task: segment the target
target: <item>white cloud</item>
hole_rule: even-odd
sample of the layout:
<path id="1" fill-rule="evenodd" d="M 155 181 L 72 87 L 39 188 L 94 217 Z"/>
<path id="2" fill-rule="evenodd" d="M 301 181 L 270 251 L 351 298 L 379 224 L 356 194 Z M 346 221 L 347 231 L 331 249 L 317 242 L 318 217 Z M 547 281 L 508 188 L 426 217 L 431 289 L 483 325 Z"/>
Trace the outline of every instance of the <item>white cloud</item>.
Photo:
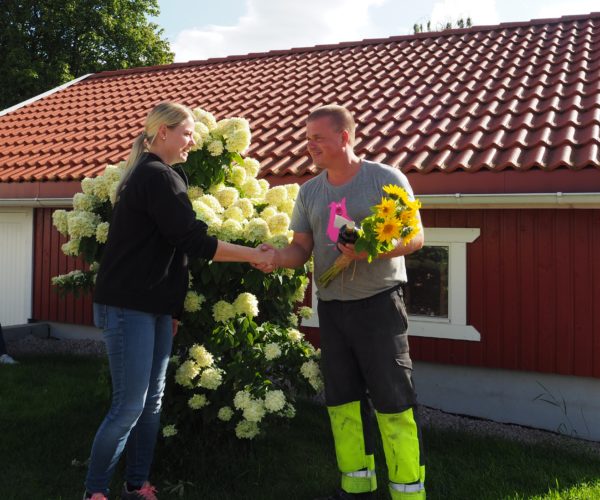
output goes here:
<path id="1" fill-rule="evenodd" d="M 171 45 L 176 61 L 200 60 L 212 57 L 220 57 L 296 47 L 356 40 L 377 36 L 377 32 L 369 16 L 369 7 L 384 4 L 387 0 L 303 0 L 247 0 L 247 11 L 234 26 L 224 26 L 212 25 L 197 29 L 187 29 L 180 32 Z"/>
<path id="2" fill-rule="evenodd" d="M 567 1 L 562 1 L 545 4 L 537 10 L 535 18 L 554 18 L 569 15 L 576 15 L 587 14 L 600 11 L 600 5 L 598 0 L 571 0 Z"/>
<path id="3" fill-rule="evenodd" d="M 442 28 L 448 22 L 452 22 L 454 26 L 456 21 L 461 18 L 465 19 L 470 17 L 474 25 L 491 25 L 498 24 L 500 20 L 497 10 L 495 0 L 442 0 L 435 3 L 432 10 L 431 17 L 431 29 L 436 30 Z"/>

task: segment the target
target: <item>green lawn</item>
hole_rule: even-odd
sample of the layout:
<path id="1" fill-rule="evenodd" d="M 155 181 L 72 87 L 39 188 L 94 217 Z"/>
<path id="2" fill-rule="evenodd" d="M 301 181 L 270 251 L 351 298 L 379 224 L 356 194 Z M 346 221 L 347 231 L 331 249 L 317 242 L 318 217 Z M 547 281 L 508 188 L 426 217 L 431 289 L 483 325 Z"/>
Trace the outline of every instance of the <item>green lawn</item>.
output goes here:
<path id="1" fill-rule="evenodd" d="M 107 408 L 108 396 L 98 378 L 105 374 L 104 360 L 70 357 L 23 358 L 17 366 L 0 365 L 0 500 L 44 499 L 49 500 L 81 498 L 85 468 L 82 464 L 88 455 L 93 435 Z M 325 409 L 307 402 L 298 406 L 297 417 L 287 426 L 272 432 L 264 439 L 250 445 L 246 443 L 178 450 L 186 455 L 186 465 L 182 470 L 172 471 L 168 455 L 159 446 L 153 479 L 159 488 L 161 500 L 180 498 L 195 500 L 307 500 L 334 489 L 337 481 L 333 450 Z M 600 458 L 582 447 L 579 451 L 573 446 L 563 449 L 546 445 L 533 445 L 425 427 L 424 436 L 427 458 L 427 487 L 429 500 L 539 499 L 600 500 Z M 181 480 L 185 480 L 182 497 L 166 491 Z M 377 471 L 380 484 L 385 485 L 385 472 L 383 468 Z M 113 485 L 113 492 L 119 491 L 120 470 Z M 388 498 L 384 488 L 380 488 L 379 499 Z M 380 452 L 377 459 L 381 466 L 384 462 Z"/>

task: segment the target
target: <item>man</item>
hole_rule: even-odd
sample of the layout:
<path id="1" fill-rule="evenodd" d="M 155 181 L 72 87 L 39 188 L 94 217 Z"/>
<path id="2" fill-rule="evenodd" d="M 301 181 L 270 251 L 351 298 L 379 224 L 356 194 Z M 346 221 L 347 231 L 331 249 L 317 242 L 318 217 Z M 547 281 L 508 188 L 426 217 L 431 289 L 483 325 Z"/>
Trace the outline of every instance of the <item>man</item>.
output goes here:
<path id="1" fill-rule="evenodd" d="M 289 247 L 276 251 L 274 265 L 259 267 L 268 273 L 275 267 L 298 267 L 307 261 L 314 251 L 314 276 L 319 277 L 342 252 L 356 261 L 326 287 L 318 290 L 318 311 L 320 326 L 325 396 L 332 428 L 338 465 L 341 473 L 341 490 L 326 499 L 374 498 L 376 486 L 372 432 L 372 401 L 382 437 L 390 481 L 389 490 L 393 500 L 423 500 L 425 496 L 421 441 L 416 412 L 416 399 L 411 376 L 412 369 L 407 336 L 407 317 L 400 286 L 407 279 L 403 256 L 421 248 L 424 241 L 422 230 L 408 245 L 400 244 L 392 251 L 368 263 L 365 253 L 356 254 L 352 244 L 336 244 L 340 217 L 359 223 L 384 196 L 383 186 L 393 184 L 401 186 L 412 196 L 412 191 L 407 179 L 398 169 L 358 158 L 354 152 L 355 125 L 352 115 L 342 106 L 331 105 L 317 108 L 308 116 L 306 128 L 307 146 L 314 163 L 324 171 L 301 187 L 291 221 L 294 237 Z"/>

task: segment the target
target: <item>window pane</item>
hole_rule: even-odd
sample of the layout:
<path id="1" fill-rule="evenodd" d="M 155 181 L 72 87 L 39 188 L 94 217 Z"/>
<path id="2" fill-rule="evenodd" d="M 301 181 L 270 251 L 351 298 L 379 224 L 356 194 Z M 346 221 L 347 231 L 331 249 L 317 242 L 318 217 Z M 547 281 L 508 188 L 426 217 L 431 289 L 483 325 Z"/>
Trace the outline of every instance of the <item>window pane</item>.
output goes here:
<path id="1" fill-rule="evenodd" d="M 406 257 L 406 262 L 408 278 L 408 283 L 405 287 L 405 301 L 408 314 L 435 317 L 448 317 L 448 263 L 449 247 L 439 246 L 424 246 L 422 249 Z"/>

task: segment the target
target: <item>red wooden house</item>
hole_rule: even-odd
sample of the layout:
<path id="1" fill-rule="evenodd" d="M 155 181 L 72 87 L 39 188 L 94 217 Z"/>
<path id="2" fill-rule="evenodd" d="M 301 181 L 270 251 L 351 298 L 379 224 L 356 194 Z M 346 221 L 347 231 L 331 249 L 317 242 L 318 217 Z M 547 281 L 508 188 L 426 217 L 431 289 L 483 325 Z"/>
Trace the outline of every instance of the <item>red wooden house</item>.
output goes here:
<path id="1" fill-rule="evenodd" d="M 0 114 L 0 323 L 22 323 L 30 320 L 48 322 L 56 329 L 90 324 L 90 299 L 59 298 L 51 289 L 49 277 L 69 270 L 75 263 L 60 253 L 61 238 L 50 224 L 53 208 L 68 205 L 82 178 L 100 173 L 106 164 L 124 160 L 149 108 L 161 100 L 173 100 L 208 109 L 218 117 L 243 116 L 250 120 L 254 140 L 248 154 L 262 161 L 261 175 L 273 184 L 304 181 L 316 173 L 303 145 L 305 116 L 316 106 L 334 102 L 349 106 L 358 122 L 357 154 L 402 168 L 421 200 L 429 255 L 410 264 L 425 289 L 411 289 L 411 347 L 416 366 L 415 378 L 423 403 L 453 411 L 569 432 L 600 440 L 600 247 L 600 13 L 312 47 L 88 75 Z M 541 394 L 565 403 L 565 410 L 535 398 Z M 305 326 L 314 336 L 315 318 Z"/>

